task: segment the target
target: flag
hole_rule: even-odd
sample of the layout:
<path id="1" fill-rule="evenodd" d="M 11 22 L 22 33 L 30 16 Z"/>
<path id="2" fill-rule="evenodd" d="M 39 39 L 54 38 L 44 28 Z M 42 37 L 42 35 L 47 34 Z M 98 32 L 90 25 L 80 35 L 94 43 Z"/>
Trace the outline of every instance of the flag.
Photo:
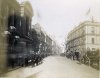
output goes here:
<path id="1" fill-rule="evenodd" d="M 39 10 L 37 8 L 37 18 L 40 19 L 41 17 Z"/>
<path id="2" fill-rule="evenodd" d="M 89 8 L 86 14 L 88 17 L 89 13 L 90 15 L 91 9 Z"/>

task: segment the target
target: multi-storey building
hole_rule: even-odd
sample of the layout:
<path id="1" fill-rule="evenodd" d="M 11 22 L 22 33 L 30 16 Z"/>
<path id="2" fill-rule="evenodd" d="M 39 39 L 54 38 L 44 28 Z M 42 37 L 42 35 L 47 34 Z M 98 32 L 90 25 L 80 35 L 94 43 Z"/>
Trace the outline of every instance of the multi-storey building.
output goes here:
<path id="1" fill-rule="evenodd" d="M 28 38 L 31 34 L 31 23 L 33 15 L 33 10 L 31 5 L 29 1 L 26 1 L 22 3 L 21 6 L 21 25 L 22 29 L 21 27 L 22 30 L 20 31 L 24 34 L 22 35 L 26 35 Z"/>
<path id="2" fill-rule="evenodd" d="M 40 43 L 39 44 L 39 48 L 41 49 L 41 53 L 45 53 L 43 54 L 48 53 L 46 54 L 53 52 L 51 51 L 52 49 L 52 38 L 51 40 L 50 36 L 47 35 L 47 34 L 40 25 L 40 23 L 39 25 L 38 23 L 34 25 L 33 28 L 36 32 L 38 39 Z M 40 52 L 40 51 L 39 50 L 39 52 Z"/>
<path id="3" fill-rule="evenodd" d="M 20 54 L 24 52 L 24 51 L 23 47 L 24 48 L 28 46 L 29 45 L 25 45 L 31 43 L 31 41 L 29 43 L 29 40 L 31 40 L 31 19 L 32 21 L 33 12 L 31 4 L 27 1 L 20 5 L 16 0 L 0 0 L 0 38 L 1 36 L 0 41 L 0 73 L 2 73 L 2 72 L 7 70 L 7 64 L 9 67 L 9 63 L 8 62 L 12 63 L 16 65 L 20 63 L 18 62 L 21 60 L 16 59 L 22 55 Z M 22 11 L 22 7 L 23 9 L 23 14 Z M 12 61 L 11 58 L 14 58 Z M 15 53 L 16 55 L 16 56 L 14 55 Z M 27 51 L 29 50 L 24 50 Z"/>
<path id="4" fill-rule="evenodd" d="M 76 27 L 70 32 L 69 33 L 67 38 L 66 47 L 66 51 L 69 52 L 78 52 L 82 55 L 83 55 L 89 50 L 94 51 L 98 49 L 100 49 L 100 22 L 86 21 L 80 24 L 80 25 Z"/>
<path id="5" fill-rule="evenodd" d="M 10 32 L 8 31 L 10 27 L 11 29 L 15 27 L 12 26 L 15 26 L 17 28 L 19 25 L 18 21 L 19 23 L 19 17 L 18 17 L 20 14 L 20 6 L 16 0 L 0 0 L 0 74 L 2 71 L 6 71 L 6 62 L 7 64 L 6 60 L 7 56 L 6 54 L 8 49 L 8 45 L 7 42 L 8 42 L 7 38 L 10 33 Z"/>

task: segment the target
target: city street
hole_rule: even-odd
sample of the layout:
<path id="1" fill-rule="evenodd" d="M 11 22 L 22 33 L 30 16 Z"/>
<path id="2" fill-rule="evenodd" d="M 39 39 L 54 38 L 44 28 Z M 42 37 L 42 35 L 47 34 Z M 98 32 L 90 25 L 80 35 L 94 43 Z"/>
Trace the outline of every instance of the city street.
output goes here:
<path id="1" fill-rule="evenodd" d="M 0 0 L 0 78 L 99 78 L 100 72 L 100 1 L 98 0 L 68 0 L 70 1 L 64 0 Z"/>
<path id="2" fill-rule="evenodd" d="M 60 57 L 59 56 L 55 57 L 49 57 L 45 59 L 43 64 L 42 65 L 42 70 L 34 75 L 28 78 L 99 78 L 99 72 L 96 70 L 90 67 L 86 66 L 82 64 L 79 64 L 77 61 L 73 61 L 68 59 L 64 57 Z"/>
<path id="3" fill-rule="evenodd" d="M 9 75 L 9 77 L 18 78 L 99 78 L 99 71 L 97 71 L 97 70 L 83 64 L 79 64 L 77 61 L 73 61 L 64 57 L 58 56 L 50 56 L 44 59 L 42 64 L 38 66 L 34 67 L 29 66 L 29 67 L 19 69 L 15 71 L 10 72 L 6 75 Z"/>

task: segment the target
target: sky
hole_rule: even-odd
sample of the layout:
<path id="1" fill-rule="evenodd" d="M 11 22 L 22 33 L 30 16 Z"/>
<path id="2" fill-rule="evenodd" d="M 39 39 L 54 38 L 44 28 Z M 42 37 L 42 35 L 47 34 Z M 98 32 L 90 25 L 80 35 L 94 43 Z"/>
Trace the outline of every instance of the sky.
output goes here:
<path id="1" fill-rule="evenodd" d="M 33 8 L 34 14 L 32 22 L 32 24 L 34 24 L 38 22 L 48 34 L 55 38 L 59 44 L 63 44 L 65 42 L 65 38 L 67 37 L 68 32 L 70 32 L 73 28 L 77 26 L 82 22 L 86 20 L 90 20 L 91 16 L 93 16 L 95 21 L 96 21 L 100 22 L 100 0 L 29 0 L 31 3 Z"/>

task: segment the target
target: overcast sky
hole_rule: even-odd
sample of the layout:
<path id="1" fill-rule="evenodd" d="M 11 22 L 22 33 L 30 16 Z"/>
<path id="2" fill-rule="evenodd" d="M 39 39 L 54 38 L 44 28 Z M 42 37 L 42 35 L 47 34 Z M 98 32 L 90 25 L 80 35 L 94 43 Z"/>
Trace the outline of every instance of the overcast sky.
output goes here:
<path id="1" fill-rule="evenodd" d="M 55 38 L 60 44 L 64 42 L 65 40 L 65 38 L 70 30 L 72 30 L 74 27 L 79 25 L 79 23 L 84 21 L 85 20 L 90 20 L 90 16 L 94 16 L 94 20 L 99 21 L 100 21 L 100 0 L 30 0 L 31 3 L 33 7 L 34 13 L 33 22 L 32 22 L 33 24 L 37 22 L 39 22 L 46 32 L 52 36 L 55 37 Z M 90 7 L 90 14 L 87 16 L 86 14 L 88 11 Z"/>

